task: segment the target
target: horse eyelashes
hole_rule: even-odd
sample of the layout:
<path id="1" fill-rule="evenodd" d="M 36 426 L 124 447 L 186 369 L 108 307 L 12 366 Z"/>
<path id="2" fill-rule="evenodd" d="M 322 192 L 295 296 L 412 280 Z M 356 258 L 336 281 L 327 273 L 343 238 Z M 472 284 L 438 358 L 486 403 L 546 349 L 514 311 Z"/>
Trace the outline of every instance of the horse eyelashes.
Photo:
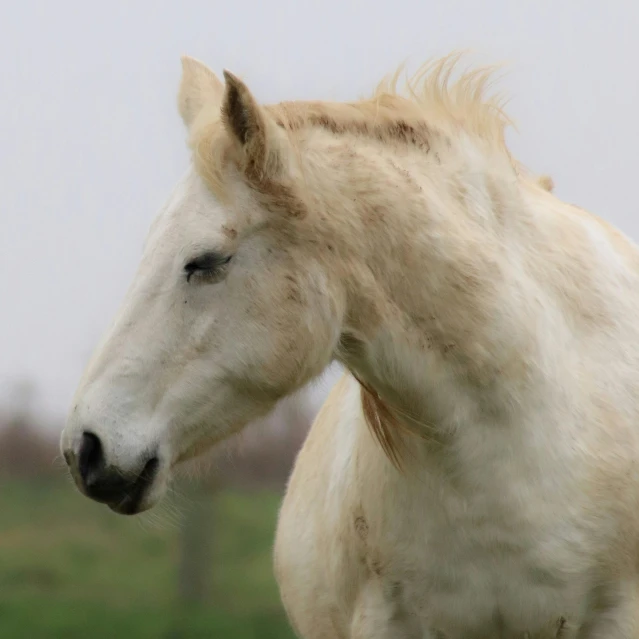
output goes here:
<path id="1" fill-rule="evenodd" d="M 207 252 L 189 261 L 184 268 L 186 275 L 187 282 L 189 282 L 192 276 L 198 274 L 209 276 L 214 276 L 219 270 L 230 262 L 232 256 L 227 256 L 212 252 Z"/>

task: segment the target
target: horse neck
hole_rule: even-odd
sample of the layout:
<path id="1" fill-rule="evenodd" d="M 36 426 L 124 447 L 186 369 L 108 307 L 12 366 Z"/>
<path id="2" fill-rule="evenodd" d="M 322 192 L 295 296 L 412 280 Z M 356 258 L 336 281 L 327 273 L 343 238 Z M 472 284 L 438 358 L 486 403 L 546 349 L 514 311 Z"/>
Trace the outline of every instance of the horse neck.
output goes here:
<path id="1" fill-rule="evenodd" d="M 343 167 L 346 183 L 357 185 L 348 200 L 358 202 L 355 210 L 348 211 L 357 221 L 349 233 L 341 229 L 349 255 L 342 277 L 347 287 L 348 312 L 337 356 L 367 387 L 412 423 L 444 424 L 452 421 L 464 411 L 476 411 L 479 403 L 492 412 L 509 402 L 509 392 L 496 383 L 506 366 L 523 376 L 531 346 L 532 325 L 507 274 L 509 270 L 501 245 L 504 207 L 512 217 L 519 202 L 517 181 L 508 157 L 483 154 L 466 140 L 459 149 L 431 148 L 428 152 L 389 148 L 359 149 L 357 163 Z M 362 164 L 370 171 L 362 175 Z"/>

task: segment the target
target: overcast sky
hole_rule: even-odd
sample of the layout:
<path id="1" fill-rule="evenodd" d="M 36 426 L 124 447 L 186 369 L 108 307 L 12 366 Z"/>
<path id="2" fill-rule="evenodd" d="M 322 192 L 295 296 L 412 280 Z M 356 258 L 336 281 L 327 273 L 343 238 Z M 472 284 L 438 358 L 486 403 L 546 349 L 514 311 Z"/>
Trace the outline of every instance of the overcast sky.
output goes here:
<path id="1" fill-rule="evenodd" d="M 473 48 L 478 62 L 506 62 L 511 66 L 501 86 L 511 96 L 510 109 L 520 130 L 509 139 L 516 156 L 534 170 L 554 176 L 557 194 L 612 221 L 633 238 L 639 237 L 636 198 L 639 134 L 639 40 L 639 3 L 634 0 L 600 2 L 581 0 L 416 0 L 216 1 L 112 0 L 97 3 L 77 0 L 21 0 L 0 6 L 0 328 L 0 404 L 8 401 L 15 379 L 31 378 L 38 386 L 40 409 L 62 418 L 91 349 L 116 310 L 136 266 L 148 225 L 188 163 L 184 132 L 175 107 L 182 52 L 202 59 L 219 73 L 224 67 L 242 76 L 263 101 L 298 98 L 352 99 L 366 94 L 380 78 L 406 59 L 412 69 L 425 59 L 459 48 Z"/>

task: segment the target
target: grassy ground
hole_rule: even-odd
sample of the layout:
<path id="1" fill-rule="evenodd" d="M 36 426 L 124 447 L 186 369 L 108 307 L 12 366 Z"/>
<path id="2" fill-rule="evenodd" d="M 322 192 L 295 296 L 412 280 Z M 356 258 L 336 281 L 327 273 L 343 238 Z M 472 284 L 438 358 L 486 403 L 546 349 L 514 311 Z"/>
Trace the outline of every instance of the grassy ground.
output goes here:
<path id="1" fill-rule="evenodd" d="M 293 637 L 281 608 L 271 568 L 271 548 L 279 496 L 271 493 L 243 494 L 225 491 L 215 496 L 216 541 L 211 562 L 212 593 L 210 605 L 188 607 L 179 604 L 178 585 L 180 502 L 159 514 L 132 518 L 120 517 L 80 496 L 68 483 L 2 482 L 0 489 L 0 639 L 70 639 L 90 637 L 94 639 L 187 639 L 203 637 L 289 639 Z"/>

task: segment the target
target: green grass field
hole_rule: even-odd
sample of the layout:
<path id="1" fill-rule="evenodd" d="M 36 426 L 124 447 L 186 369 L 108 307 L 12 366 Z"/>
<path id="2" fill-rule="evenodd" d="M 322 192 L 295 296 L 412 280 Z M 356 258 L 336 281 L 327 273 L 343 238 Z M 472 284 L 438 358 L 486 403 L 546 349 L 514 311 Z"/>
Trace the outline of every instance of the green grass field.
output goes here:
<path id="1" fill-rule="evenodd" d="M 80 638 L 157 639 L 181 639 L 207 637 L 286 639 L 294 637 L 284 617 L 272 572 L 271 553 L 279 496 L 272 493 L 242 493 L 226 491 L 214 495 L 215 543 L 210 567 L 212 588 L 210 605 L 185 607 L 179 604 L 178 589 L 180 498 L 159 514 L 130 518 L 119 516 L 79 495 L 70 484 L 3 481 L 0 492 L 0 639 Z"/>

